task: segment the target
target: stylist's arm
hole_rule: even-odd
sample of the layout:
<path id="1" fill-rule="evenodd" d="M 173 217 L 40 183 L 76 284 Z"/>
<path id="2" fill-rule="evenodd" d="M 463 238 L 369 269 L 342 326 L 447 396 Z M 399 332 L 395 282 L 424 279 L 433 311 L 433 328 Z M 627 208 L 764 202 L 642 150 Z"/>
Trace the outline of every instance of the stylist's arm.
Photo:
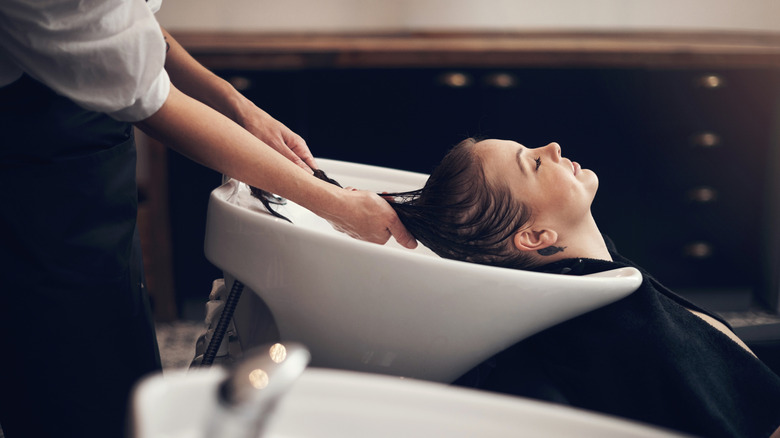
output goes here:
<path id="1" fill-rule="evenodd" d="M 165 68 L 173 84 L 168 97 L 159 111 L 136 125 L 166 145 L 202 164 L 254 186 L 276 193 L 302 205 L 328 220 L 337 229 L 355 238 L 384 244 L 392 234 L 402 246 L 413 248 L 417 243 L 403 226 L 393 210 L 380 197 L 368 192 L 352 192 L 339 189 L 310 176 L 311 172 L 317 165 L 304 140 L 241 94 L 230 84 L 197 62 L 165 29 L 161 29 L 168 47 L 165 59 Z"/>
<path id="2" fill-rule="evenodd" d="M 173 84 L 183 93 L 203 103 L 229 118 L 297 165 L 311 173 L 311 169 L 316 169 L 317 165 L 305 141 L 299 135 L 258 107 L 234 88 L 231 84 L 216 75 L 194 59 L 165 29 L 161 29 L 168 47 L 165 60 L 165 68 Z"/>
<path id="3" fill-rule="evenodd" d="M 417 242 L 404 227 L 391 207 L 379 196 L 370 192 L 344 190 L 315 178 L 230 119 L 208 106 L 186 95 L 172 85 L 167 98 L 157 113 L 135 124 L 143 131 L 155 139 L 199 163 L 249 184 L 283 196 L 307 208 L 327 220 L 337 229 L 353 237 L 376 243 L 385 243 L 392 235 L 403 247 L 414 248 Z"/>

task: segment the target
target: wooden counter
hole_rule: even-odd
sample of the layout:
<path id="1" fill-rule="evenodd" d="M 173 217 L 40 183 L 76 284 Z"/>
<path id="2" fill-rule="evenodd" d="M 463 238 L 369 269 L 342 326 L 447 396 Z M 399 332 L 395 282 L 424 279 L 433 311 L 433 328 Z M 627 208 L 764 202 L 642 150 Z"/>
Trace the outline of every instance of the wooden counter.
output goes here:
<path id="1" fill-rule="evenodd" d="M 527 32 L 505 33 L 392 33 L 358 34 L 313 33 L 301 34 L 204 32 L 173 32 L 176 39 L 204 64 L 211 68 L 260 69 L 403 67 L 513 67 L 534 66 L 557 67 L 680 67 L 684 68 L 707 67 L 780 67 L 780 33 L 630 32 Z"/>

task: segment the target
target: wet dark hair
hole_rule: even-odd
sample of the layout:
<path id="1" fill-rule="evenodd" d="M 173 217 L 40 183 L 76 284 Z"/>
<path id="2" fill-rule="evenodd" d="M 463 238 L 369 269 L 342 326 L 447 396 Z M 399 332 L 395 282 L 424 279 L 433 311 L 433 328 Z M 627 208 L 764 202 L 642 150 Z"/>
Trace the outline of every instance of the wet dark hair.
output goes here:
<path id="1" fill-rule="evenodd" d="M 449 151 L 434 170 L 423 188 L 407 192 L 381 194 L 389 202 L 408 231 L 421 243 L 441 257 L 495 266 L 519 269 L 528 268 L 536 264 L 534 258 L 526 253 L 515 249 L 511 238 L 530 221 L 530 209 L 513 199 L 508 186 L 487 180 L 482 167 L 482 160 L 473 149 L 478 140 L 470 138 L 461 142 Z M 270 207 L 267 192 L 251 187 L 253 193 L 273 215 L 289 221 Z M 327 177 L 324 172 L 317 170 L 314 176 L 342 187 L 337 182 Z"/>
<path id="2" fill-rule="evenodd" d="M 454 147 L 434 170 L 422 189 L 408 192 L 388 194 L 395 201 L 390 203 L 409 232 L 420 242 L 441 257 L 489 265 L 519 269 L 531 267 L 535 264 L 534 257 L 515 249 L 511 238 L 530 221 L 531 210 L 512 197 L 508 185 L 488 181 L 483 170 L 481 157 L 473 150 L 478 141 L 470 137 Z"/>
<path id="3" fill-rule="evenodd" d="M 252 195 L 261 201 L 264 206 L 269 213 L 276 217 L 292 223 L 290 219 L 279 213 L 273 208 L 272 209 L 271 204 L 277 204 L 279 203 L 274 195 L 264 190 L 250 185 L 249 187 Z M 315 169 L 313 172 L 313 176 L 324 181 L 342 188 L 341 184 L 334 180 L 328 177 L 324 171 L 320 169 Z"/>

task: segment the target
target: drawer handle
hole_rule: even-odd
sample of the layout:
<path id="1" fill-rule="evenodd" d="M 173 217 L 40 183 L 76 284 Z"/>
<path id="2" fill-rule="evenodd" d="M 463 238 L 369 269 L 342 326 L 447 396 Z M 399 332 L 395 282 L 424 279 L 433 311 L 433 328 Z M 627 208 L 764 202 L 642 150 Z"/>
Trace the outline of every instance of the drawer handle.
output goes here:
<path id="1" fill-rule="evenodd" d="M 689 200 L 695 202 L 704 204 L 705 203 L 709 203 L 717 201 L 719 197 L 719 194 L 717 190 L 711 187 L 706 186 L 702 186 L 691 189 L 687 192 L 687 196 Z"/>
<path id="2" fill-rule="evenodd" d="M 517 84 L 517 80 L 515 76 L 511 74 L 507 73 L 492 73 L 494 74 L 487 75 L 484 79 L 485 84 L 493 88 L 506 89 L 515 87 Z"/>
<path id="3" fill-rule="evenodd" d="M 715 74 L 709 74 L 698 77 L 697 84 L 706 89 L 719 89 L 725 86 L 726 81 L 722 76 Z"/>
<path id="4" fill-rule="evenodd" d="M 683 247 L 683 254 L 687 257 L 698 259 L 705 259 L 709 258 L 713 255 L 714 251 L 714 247 L 710 243 L 704 242 L 691 242 Z"/>
<path id="5" fill-rule="evenodd" d="M 252 81 L 244 76 L 233 76 L 228 79 L 228 81 L 236 90 L 241 91 L 245 91 L 249 89 L 252 85 Z"/>
<path id="6" fill-rule="evenodd" d="M 444 85 L 453 88 L 462 88 L 466 87 L 470 85 L 472 81 L 471 77 L 467 74 L 459 72 L 450 72 L 442 74 L 439 78 L 439 82 Z"/>
<path id="7" fill-rule="evenodd" d="M 715 147 L 720 146 L 722 142 L 720 136 L 712 132 L 702 132 L 697 134 L 692 137 L 692 142 L 694 146 L 704 148 L 711 148 Z"/>

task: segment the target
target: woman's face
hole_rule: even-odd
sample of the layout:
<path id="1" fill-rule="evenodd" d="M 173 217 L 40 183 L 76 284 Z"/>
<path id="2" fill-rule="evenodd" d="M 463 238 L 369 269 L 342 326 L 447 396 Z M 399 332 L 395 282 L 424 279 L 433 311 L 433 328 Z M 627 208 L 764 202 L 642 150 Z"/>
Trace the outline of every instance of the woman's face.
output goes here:
<path id="1" fill-rule="evenodd" d="M 593 171 L 581 168 L 579 164 L 561 156 L 561 147 L 556 143 L 551 143 L 545 146 L 536 148 L 528 148 L 514 141 L 500 140 L 484 140 L 474 145 L 476 153 L 481 157 L 485 174 L 489 181 L 507 185 L 515 198 L 531 209 L 533 224 L 539 226 L 556 226 L 560 228 L 575 225 L 590 214 L 590 207 L 598 187 L 598 178 Z"/>

